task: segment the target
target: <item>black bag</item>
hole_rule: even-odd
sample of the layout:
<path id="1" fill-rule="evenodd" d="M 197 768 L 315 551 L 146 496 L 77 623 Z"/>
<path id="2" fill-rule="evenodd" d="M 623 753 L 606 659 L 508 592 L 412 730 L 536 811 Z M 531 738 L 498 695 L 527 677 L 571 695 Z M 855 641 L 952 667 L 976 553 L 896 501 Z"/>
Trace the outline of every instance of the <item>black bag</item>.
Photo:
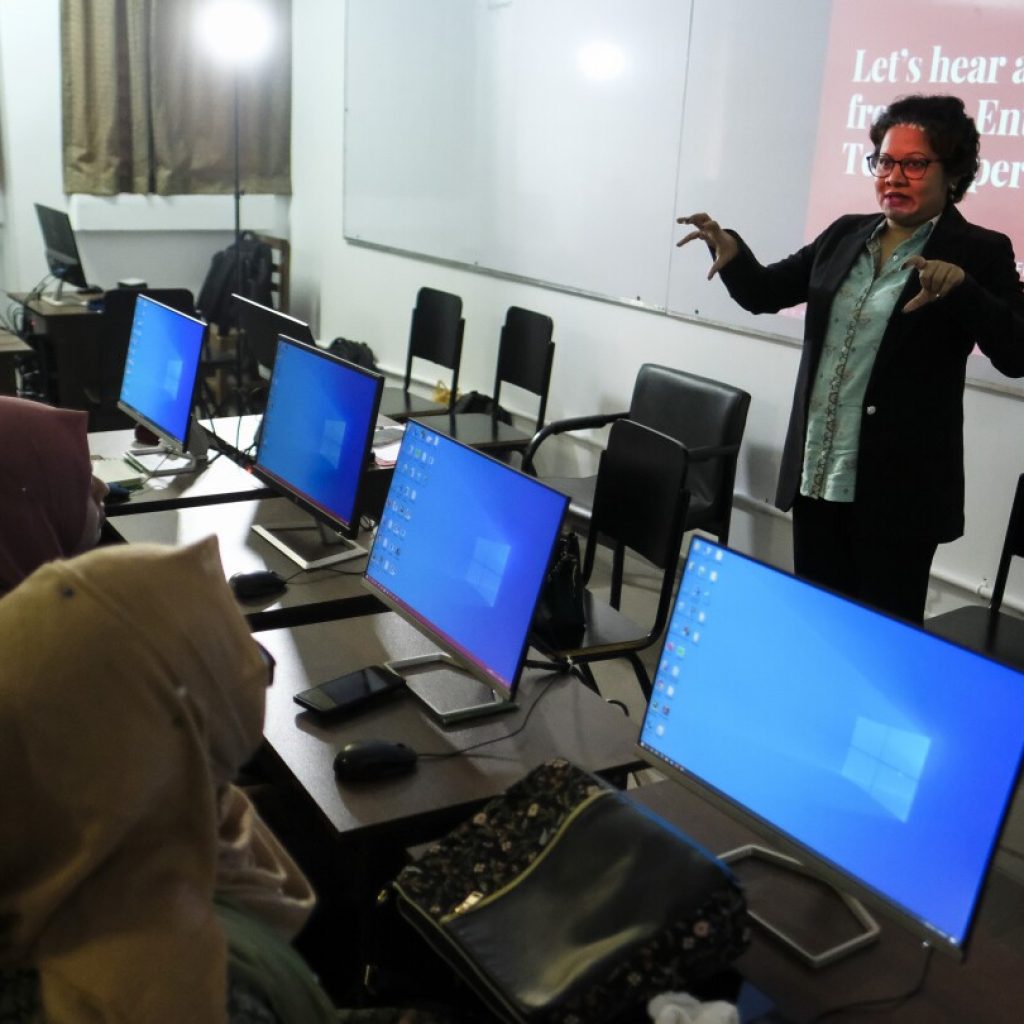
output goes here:
<path id="1" fill-rule="evenodd" d="M 329 349 L 331 353 L 356 365 L 372 370 L 376 370 L 377 364 L 374 352 L 368 344 L 338 337 L 332 341 Z"/>
<path id="2" fill-rule="evenodd" d="M 217 325 L 223 333 L 236 324 L 231 295 L 236 292 L 264 306 L 272 307 L 273 254 L 269 245 L 258 240 L 253 232 L 242 232 L 237 247 L 235 242 L 214 256 L 198 297 L 196 305 L 200 313 L 209 323 Z"/>
<path id="3" fill-rule="evenodd" d="M 391 886 L 400 912 L 503 1021 L 600 1023 L 633 1019 L 655 993 L 686 989 L 726 969 L 749 943 L 744 894 L 731 872 L 667 823 L 603 781 L 562 759 L 540 766 L 428 850 L 420 860 L 404 868 Z"/>
<path id="4" fill-rule="evenodd" d="M 585 627 L 584 590 L 579 541 L 576 533 L 570 532 L 559 537 L 551 567 L 542 587 L 533 622 L 533 629 L 542 643 L 557 649 L 574 648 L 583 638 Z"/>
<path id="5" fill-rule="evenodd" d="M 499 421 L 509 425 L 512 425 L 512 416 L 508 411 L 496 403 L 493 398 L 475 390 L 464 394 L 457 398 L 451 409 L 451 413 L 478 413 L 491 415 Z"/>

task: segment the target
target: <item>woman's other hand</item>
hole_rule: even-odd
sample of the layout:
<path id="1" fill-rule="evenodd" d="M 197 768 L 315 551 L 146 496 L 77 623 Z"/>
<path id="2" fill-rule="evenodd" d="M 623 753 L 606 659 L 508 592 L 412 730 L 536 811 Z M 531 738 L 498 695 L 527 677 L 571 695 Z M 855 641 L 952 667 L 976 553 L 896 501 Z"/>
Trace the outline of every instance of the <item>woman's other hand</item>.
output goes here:
<path id="1" fill-rule="evenodd" d="M 725 231 L 718 223 L 706 213 L 698 213 L 677 218 L 677 223 L 690 225 L 696 228 L 676 243 L 678 247 L 696 239 L 701 239 L 710 247 L 713 257 L 713 262 L 707 276 L 709 281 L 738 254 L 739 246 L 734 236 Z"/>
<path id="2" fill-rule="evenodd" d="M 928 304 L 942 299 L 965 280 L 965 272 L 959 266 L 940 260 L 926 260 L 920 255 L 909 256 L 902 266 L 915 268 L 918 272 L 921 289 L 901 310 L 905 313 L 912 312 Z"/>

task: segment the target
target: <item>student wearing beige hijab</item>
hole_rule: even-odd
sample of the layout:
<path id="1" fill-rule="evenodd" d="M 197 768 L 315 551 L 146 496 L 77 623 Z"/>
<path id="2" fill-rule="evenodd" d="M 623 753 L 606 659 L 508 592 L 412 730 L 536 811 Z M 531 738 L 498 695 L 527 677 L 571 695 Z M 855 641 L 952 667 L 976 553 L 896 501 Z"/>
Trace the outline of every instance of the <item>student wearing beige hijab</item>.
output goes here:
<path id="1" fill-rule="evenodd" d="M 301 875 L 229 783 L 260 742 L 270 665 L 251 636 L 226 584 L 214 539 L 177 550 L 141 545 L 111 547 L 44 566 L 0 600 L 0 874 L 0 1018 L 62 1024 L 125 1022 L 166 1024 L 249 1021 L 307 1024 L 334 1019 L 334 1011 L 285 937 L 308 913 L 312 897 Z"/>
<path id="2" fill-rule="evenodd" d="M 0 398 L 0 596 L 45 563 L 91 549 L 99 541 L 106 485 L 92 475 L 87 438 L 87 414 L 9 397 Z M 232 776 L 219 772 L 216 779 L 219 833 L 217 890 L 245 902 L 248 909 L 292 939 L 304 925 L 315 903 L 313 892 L 299 869 L 260 818 L 244 793 L 230 784 Z M 231 615 L 239 617 L 231 600 Z"/>

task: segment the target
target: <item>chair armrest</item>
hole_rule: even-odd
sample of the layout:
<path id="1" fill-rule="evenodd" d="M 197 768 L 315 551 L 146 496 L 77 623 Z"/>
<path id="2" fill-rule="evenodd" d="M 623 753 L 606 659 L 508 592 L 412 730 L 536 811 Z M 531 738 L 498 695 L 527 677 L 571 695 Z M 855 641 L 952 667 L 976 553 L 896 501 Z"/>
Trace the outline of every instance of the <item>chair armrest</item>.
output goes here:
<path id="1" fill-rule="evenodd" d="M 736 444 L 709 446 L 688 449 L 688 455 L 690 463 L 708 461 L 712 459 L 737 454 L 741 445 Z"/>
<path id="2" fill-rule="evenodd" d="M 563 433 L 592 428 L 603 427 L 614 421 L 628 416 L 628 411 L 573 417 L 551 422 L 535 434 L 523 454 L 522 463 L 522 471 L 534 475 L 533 464 L 534 455 L 540 446 L 548 437 Z"/>

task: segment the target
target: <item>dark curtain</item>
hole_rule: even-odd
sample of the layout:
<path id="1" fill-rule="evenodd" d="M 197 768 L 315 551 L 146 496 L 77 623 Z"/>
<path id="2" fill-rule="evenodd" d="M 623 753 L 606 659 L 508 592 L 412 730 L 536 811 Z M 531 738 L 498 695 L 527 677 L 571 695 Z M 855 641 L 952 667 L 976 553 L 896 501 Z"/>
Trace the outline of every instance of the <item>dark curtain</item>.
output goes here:
<path id="1" fill-rule="evenodd" d="M 276 23 L 273 43 L 257 66 L 236 72 L 216 58 L 216 51 L 199 38 L 196 27 L 198 10 L 209 0 L 61 0 L 64 188 L 66 192 L 108 195 L 124 192 L 164 194 L 231 193 L 234 189 L 234 96 L 237 83 L 239 103 L 241 188 L 244 192 L 290 194 L 291 36 L 291 0 L 263 0 Z"/>

